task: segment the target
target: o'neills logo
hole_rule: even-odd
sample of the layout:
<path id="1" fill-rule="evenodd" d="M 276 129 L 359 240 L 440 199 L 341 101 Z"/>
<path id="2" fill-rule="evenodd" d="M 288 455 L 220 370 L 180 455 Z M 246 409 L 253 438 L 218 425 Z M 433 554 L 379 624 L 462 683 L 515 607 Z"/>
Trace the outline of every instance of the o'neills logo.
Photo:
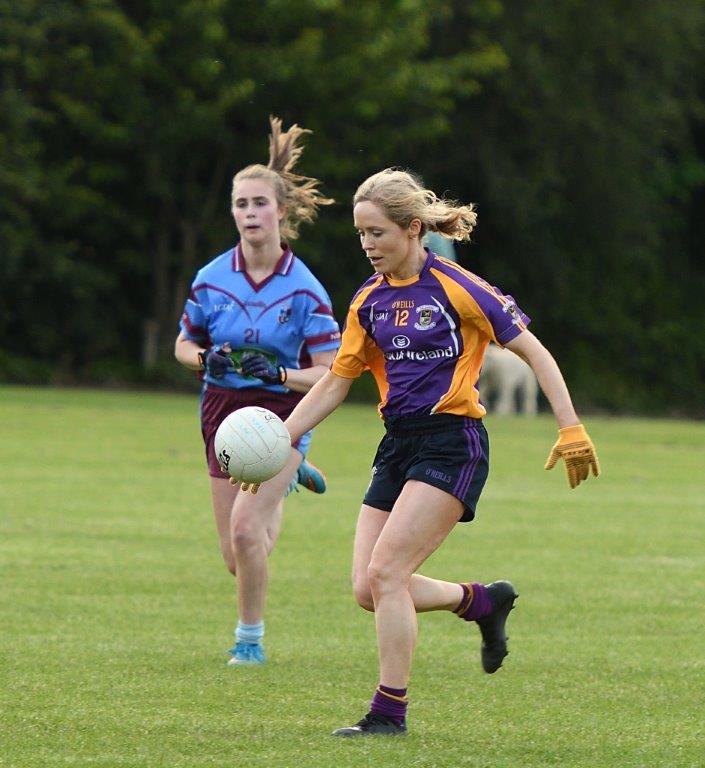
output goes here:
<path id="1" fill-rule="evenodd" d="M 224 448 L 217 454 L 217 459 L 222 471 L 227 473 L 231 457 Z"/>
<path id="2" fill-rule="evenodd" d="M 452 476 L 440 470 L 429 468 L 425 471 L 426 476 L 427 476 L 445 483 L 450 483 L 452 480 Z"/>
<path id="3" fill-rule="evenodd" d="M 442 358 L 454 358 L 455 356 L 452 346 L 449 346 L 442 349 L 420 350 L 399 350 L 386 352 L 384 356 L 386 360 L 393 361 L 404 360 L 421 361 L 432 360 Z"/>

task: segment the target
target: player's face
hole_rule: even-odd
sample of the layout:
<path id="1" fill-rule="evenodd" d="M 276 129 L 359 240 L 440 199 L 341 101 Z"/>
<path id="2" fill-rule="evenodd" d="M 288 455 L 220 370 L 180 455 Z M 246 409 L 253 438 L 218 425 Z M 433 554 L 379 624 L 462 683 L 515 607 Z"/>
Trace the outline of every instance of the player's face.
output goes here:
<path id="1" fill-rule="evenodd" d="M 375 272 L 391 276 L 396 279 L 405 279 L 418 273 L 425 257 L 419 241 L 420 221 L 416 219 L 405 229 L 388 218 L 376 204 L 369 201 L 362 201 L 354 206 L 354 222 L 363 248 Z"/>
<path id="2" fill-rule="evenodd" d="M 262 179 L 245 179 L 238 182 L 235 187 L 235 198 L 233 206 L 233 214 L 237 228 L 242 239 L 253 245 L 257 245 L 272 241 L 279 242 L 279 224 L 284 211 L 278 206 L 274 190 L 268 182 Z"/>

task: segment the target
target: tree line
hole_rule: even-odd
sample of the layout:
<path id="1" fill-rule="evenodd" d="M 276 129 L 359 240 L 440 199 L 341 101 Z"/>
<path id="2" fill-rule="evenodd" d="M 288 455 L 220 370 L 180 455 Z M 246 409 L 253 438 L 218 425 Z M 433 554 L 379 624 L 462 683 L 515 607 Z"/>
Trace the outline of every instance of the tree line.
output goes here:
<path id="1" fill-rule="evenodd" d="M 229 211 L 230 180 L 239 167 L 266 160 L 268 114 L 311 128 L 301 170 L 324 181 L 323 191 L 337 200 L 294 247 L 328 288 L 341 322 L 351 295 L 369 271 L 352 228 L 350 201 L 357 184 L 369 173 L 394 164 L 413 169 L 434 189 L 478 206 L 479 224 L 472 244 L 459 249 L 459 262 L 515 296 L 559 361 L 581 406 L 618 412 L 705 413 L 705 342 L 698 323 L 705 283 L 705 0 L 592 1 L 446 0 L 182 0 L 172 3 L 101 0 L 0 0 L 0 377 L 1 381 L 180 384 L 185 380 L 170 356 L 181 308 L 196 268 L 234 243 L 236 235 Z"/>

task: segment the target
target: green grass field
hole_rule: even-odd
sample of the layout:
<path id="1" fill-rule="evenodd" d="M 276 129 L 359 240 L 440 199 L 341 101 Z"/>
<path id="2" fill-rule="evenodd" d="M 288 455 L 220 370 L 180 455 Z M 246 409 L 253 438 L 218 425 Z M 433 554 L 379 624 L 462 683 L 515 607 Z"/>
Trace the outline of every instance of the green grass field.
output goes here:
<path id="1" fill-rule="evenodd" d="M 406 739 L 337 740 L 328 733 L 364 714 L 377 679 L 373 618 L 355 605 L 347 585 L 354 523 L 381 426 L 370 406 L 344 406 L 319 428 L 310 457 L 327 469 L 330 490 L 321 498 L 304 491 L 288 500 L 283 533 L 273 558 L 267 621 L 269 663 L 263 668 L 233 669 L 225 666 L 234 620 L 232 584 L 220 561 L 200 443 L 196 396 L 0 388 L 1 705 L 0 766 L 278 767 L 429 766 L 602 768 L 705 766 L 705 423 L 587 418 L 604 473 L 571 492 L 562 466 L 549 473 L 541 468 L 556 433 L 552 419 L 488 418 L 493 453 L 492 472 L 474 524 L 459 526 L 422 572 L 450 580 L 511 578 L 522 595 L 509 622 L 511 655 L 496 676 L 481 673 L 478 630 L 447 614 L 423 615 L 410 690 L 409 735 Z"/>

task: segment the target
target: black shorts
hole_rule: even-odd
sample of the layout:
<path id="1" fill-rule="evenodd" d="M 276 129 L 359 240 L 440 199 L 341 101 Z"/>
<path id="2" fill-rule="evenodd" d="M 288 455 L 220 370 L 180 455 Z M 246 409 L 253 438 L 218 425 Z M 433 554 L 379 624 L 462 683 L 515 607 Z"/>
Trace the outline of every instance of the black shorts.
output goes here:
<path id="1" fill-rule="evenodd" d="M 481 420 L 448 414 L 438 414 L 429 416 L 399 419 L 387 424 L 387 432 L 380 443 L 373 462 L 372 479 L 364 498 L 364 504 L 390 512 L 406 481 L 412 479 L 440 488 L 460 500 L 465 507 L 460 522 L 468 522 L 474 518 L 476 506 L 488 475 L 489 467 L 489 442 L 486 430 Z"/>

